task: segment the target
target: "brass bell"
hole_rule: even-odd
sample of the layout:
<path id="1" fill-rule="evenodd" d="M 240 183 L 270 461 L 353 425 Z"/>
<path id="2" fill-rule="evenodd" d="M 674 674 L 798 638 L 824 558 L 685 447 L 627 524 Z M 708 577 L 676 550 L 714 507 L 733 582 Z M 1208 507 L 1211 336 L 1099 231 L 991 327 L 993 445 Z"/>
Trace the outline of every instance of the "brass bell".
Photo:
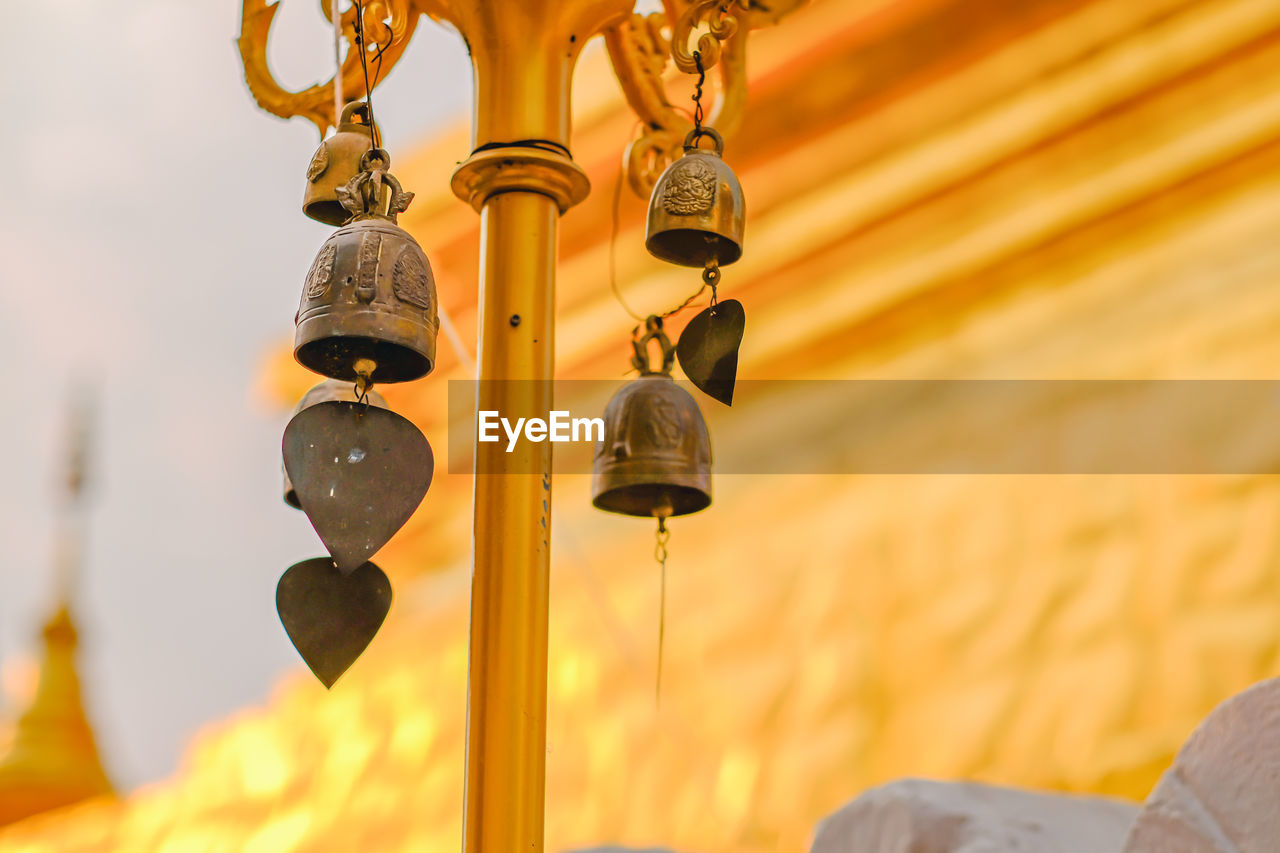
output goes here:
<path id="1" fill-rule="evenodd" d="M 303 410 L 324 402 L 339 401 L 357 401 L 357 394 L 353 383 L 332 379 L 327 379 L 308 390 L 293 412 L 295 416 Z M 287 471 L 282 466 L 283 486 L 283 499 L 290 506 L 301 511 L 301 506 L 295 489 Z M 372 389 L 366 389 L 366 400 L 370 405 L 389 410 L 388 402 L 379 393 Z"/>
<path id="2" fill-rule="evenodd" d="M 635 353 L 632 363 L 642 375 L 619 390 L 607 404 L 603 418 L 605 424 L 603 440 L 597 445 L 593 477 L 593 505 L 608 512 L 662 519 L 698 512 L 711 504 L 711 450 L 708 429 L 693 396 L 673 382 L 670 372 L 675 353 L 658 317 L 650 317 L 646 322 L 646 334 L 633 342 Z M 649 368 L 646 346 L 653 339 L 662 347 L 662 364 L 658 371 Z"/>
<path id="3" fill-rule="evenodd" d="M 297 317 L 294 357 L 304 366 L 330 378 L 353 381 L 359 376 L 373 382 L 405 382 L 428 374 L 434 365 L 439 324 L 435 284 L 427 257 L 413 237 L 396 224 L 396 215 L 407 207 L 414 194 L 403 191 L 398 181 L 386 171 L 391 161 L 386 152 L 376 148 L 362 157 L 362 171 L 337 190 L 338 199 L 354 218 L 331 235 L 320 250 L 307 276 Z"/>
<path id="4" fill-rule="evenodd" d="M 361 169 L 361 160 L 364 154 L 374 147 L 374 127 L 370 120 L 367 102 L 351 102 L 343 109 L 337 130 L 333 136 L 323 141 L 312 157 L 307 172 L 307 183 L 303 203 L 303 213 L 310 218 L 334 226 L 340 226 L 352 216 L 342 205 L 337 196 L 337 189 L 346 185 Z"/>
<path id="5" fill-rule="evenodd" d="M 690 267 L 705 267 L 731 264 L 741 257 L 745 219 L 745 202 L 740 184 L 735 174 L 722 159 L 723 139 L 712 128 L 699 128 L 689 133 L 684 142 L 684 154 L 667 168 L 656 183 L 650 200 L 645 245 L 650 253 L 661 260 Z M 715 143 L 714 152 L 697 146 L 698 135 L 708 135 Z"/>

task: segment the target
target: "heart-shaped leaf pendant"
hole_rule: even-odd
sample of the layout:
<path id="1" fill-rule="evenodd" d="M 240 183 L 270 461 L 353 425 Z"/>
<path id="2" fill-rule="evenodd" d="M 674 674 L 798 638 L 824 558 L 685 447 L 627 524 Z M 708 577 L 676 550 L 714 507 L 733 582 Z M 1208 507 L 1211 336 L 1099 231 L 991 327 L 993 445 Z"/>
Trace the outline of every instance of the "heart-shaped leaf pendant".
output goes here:
<path id="1" fill-rule="evenodd" d="M 433 474 L 433 454 L 425 437 L 410 421 L 389 410 L 353 402 L 333 401 L 312 406 L 296 414 L 285 429 L 282 445 L 284 464 L 300 504 L 339 569 L 348 573 L 362 566 L 404 525 L 427 493 Z"/>
<path id="2" fill-rule="evenodd" d="M 676 346 L 676 352 L 682 369 L 695 386 L 713 398 L 727 405 L 731 405 L 735 386 L 739 347 L 745 330 L 745 312 L 740 301 L 730 299 L 718 302 L 699 313 L 685 327 Z"/>
<path id="3" fill-rule="evenodd" d="M 282 576 L 277 586 L 276 601 L 279 617 L 290 639 L 310 669 L 327 688 L 331 687 L 362 653 L 379 630 L 390 608 L 392 597 L 390 582 L 384 572 L 373 563 L 367 562 L 350 573 L 341 573 L 330 558 L 321 557 L 302 561 L 290 567 Z"/>

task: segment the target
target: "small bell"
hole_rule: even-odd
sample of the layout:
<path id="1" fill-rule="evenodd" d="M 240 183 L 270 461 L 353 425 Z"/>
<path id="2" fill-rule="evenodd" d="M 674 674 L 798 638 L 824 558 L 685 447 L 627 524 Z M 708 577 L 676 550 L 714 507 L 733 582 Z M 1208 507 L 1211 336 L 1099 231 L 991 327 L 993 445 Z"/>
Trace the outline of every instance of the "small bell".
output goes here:
<path id="1" fill-rule="evenodd" d="M 646 334 L 634 341 L 633 364 L 642 375 L 619 390 L 607 404 L 604 415 L 605 431 L 594 458 L 593 505 L 608 512 L 663 519 L 700 511 L 711 504 L 711 448 L 707 426 L 693 397 L 673 381 L 670 373 L 675 353 L 658 317 L 651 316 L 646 322 Z M 649 367 L 646 346 L 653 339 L 662 347 L 662 365 L 656 372 Z"/>
<path id="2" fill-rule="evenodd" d="M 307 183 L 303 203 L 303 213 L 310 218 L 329 225 L 340 226 L 353 215 L 343 207 L 337 196 L 337 189 L 346 185 L 361 169 L 361 160 L 364 154 L 374 146 L 374 130 L 367 103 L 358 101 L 350 103 L 343 109 L 337 130 L 333 136 L 323 141 L 311 159 L 307 172 Z"/>
<path id="3" fill-rule="evenodd" d="M 331 379 L 327 379 L 308 390 L 293 412 L 294 417 L 304 410 L 321 403 L 335 401 L 356 401 L 358 396 L 353 383 Z M 283 485 L 283 500 L 294 509 L 302 510 L 296 491 L 286 469 L 282 465 Z M 370 405 L 385 409 L 390 408 L 384 397 L 373 389 L 366 389 L 366 400 Z"/>
<path id="4" fill-rule="evenodd" d="M 367 151 L 361 161 L 362 171 L 337 190 L 337 197 L 354 218 L 331 235 L 320 250 L 306 278 L 298 314 L 294 355 L 300 364 L 330 378 L 353 381 L 360 377 L 378 383 L 409 381 L 428 374 L 434 365 L 439 324 L 435 284 L 427 257 L 413 237 L 396 224 L 396 215 L 407 207 L 414 194 L 403 191 L 398 181 L 387 172 L 391 160 L 384 150 Z"/>
<path id="5" fill-rule="evenodd" d="M 708 267 L 728 265 L 739 259 L 742 253 L 745 212 L 744 196 L 736 175 L 722 159 L 723 140 L 713 128 L 701 127 L 690 132 L 684 143 L 684 155 L 669 166 L 656 183 L 650 200 L 645 245 L 652 255 L 667 262 L 690 267 Z M 699 135 L 709 136 L 715 143 L 714 152 L 697 147 Z"/>

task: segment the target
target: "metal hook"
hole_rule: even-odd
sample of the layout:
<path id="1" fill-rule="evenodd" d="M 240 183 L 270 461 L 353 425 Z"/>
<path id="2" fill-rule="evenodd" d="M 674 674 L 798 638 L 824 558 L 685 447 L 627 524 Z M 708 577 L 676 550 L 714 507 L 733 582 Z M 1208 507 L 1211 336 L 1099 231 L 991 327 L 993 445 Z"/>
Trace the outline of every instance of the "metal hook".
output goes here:
<path id="1" fill-rule="evenodd" d="M 675 349 L 663 328 L 662 316 L 650 315 L 645 321 L 645 334 L 638 337 L 639 327 L 633 329 L 633 349 L 632 366 L 643 375 L 669 374 L 675 358 Z M 660 369 L 654 370 L 649 367 L 648 343 L 655 340 L 659 343 L 662 358 Z"/>
<path id="2" fill-rule="evenodd" d="M 373 384 L 371 377 L 377 366 L 373 360 L 365 358 L 356 359 L 354 366 L 356 377 L 354 384 L 354 388 L 356 395 L 356 402 L 363 405 L 362 412 L 367 410 L 370 404 L 369 392 Z"/>

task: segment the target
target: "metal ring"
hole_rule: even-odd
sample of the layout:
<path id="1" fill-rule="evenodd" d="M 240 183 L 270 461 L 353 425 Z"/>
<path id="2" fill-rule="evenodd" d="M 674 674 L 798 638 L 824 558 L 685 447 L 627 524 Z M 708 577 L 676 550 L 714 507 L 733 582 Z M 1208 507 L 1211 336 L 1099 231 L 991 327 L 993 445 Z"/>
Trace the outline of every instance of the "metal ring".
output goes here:
<path id="1" fill-rule="evenodd" d="M 697 144 L 697 140 L 702 136 L 709 136 L 715 144 L 715 153 L 718 157 L 723 155 L 724 144 L 723 139 L 719 133 L 713 128 L 707 127 L 697 127 L 690 131 L 684 141 L 683 149 L 686 153 L 695 150 L 701 150 Z"/>
<path id="2" fill-rule="evenodd" d="M 363 117 L 363 124 L 367 125 L 370 124 L 368 106 L 364 101 L 352 101 L 343 108 L 340 118 L 340 123 L 351 123 L 352 116 L 358 111 Z"/>
<path id="3" fill-rule="evenodd" d="M 380 148 L 371 148 L 362 155 L 360 163 L 361 170 L 366 172 L 373 171 L 372 164 L 374 160 L 379 160 L 382 164 L 382 171 L 390 170 L 391 160 L 387 150 Z"/>

